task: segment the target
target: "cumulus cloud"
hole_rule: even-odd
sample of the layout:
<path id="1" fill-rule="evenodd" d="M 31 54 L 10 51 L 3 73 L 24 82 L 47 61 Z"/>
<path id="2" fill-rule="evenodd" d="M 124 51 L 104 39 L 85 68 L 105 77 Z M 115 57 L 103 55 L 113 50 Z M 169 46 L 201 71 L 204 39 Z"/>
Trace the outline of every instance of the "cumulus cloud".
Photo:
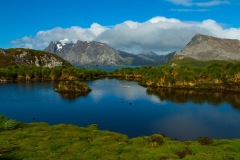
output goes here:
<path id="1" fill-rule="evenodd" d="M 165 0 L 167 1 L 174 4 L 178 5 L 189 6 L 207 7 L 215 6 L 220 5 L 226 4 L 230 4 L 230 1 L 228 0 L 213 0 L 205 2 L 199 2 L 198 0 L 198 2 L 195 0 L 196 1 L 192 0 Z"/>
<path id="2" fill-rule="evenodd" d="M 159 17 L 154 17 L 144 22 L 136 22 L 129 20 L 111 27 L 105 27 L 101 25 L 96 23 L 92 24 L 89 28 L 84 28 L 76 26 L 68 28 L 61 28 L 59 27 L 44 31 L 40 31 L 34 36 L 27 36 L 13 41 L 16 47 L 22 47 L 38 49 L 43 49 L 52 41 L 57 41 L 62 40 L 66 38 L 74 42 L 78 40 L 87 41 L 98 41 L 106 43 L 112 47 L 118 49 L 134 53 L 138 53 L 146 51 L 152 51 L 161 54 L 163 54 L 182 49 L 191 39 L 197 33 L 210 35 L 222 38 L 239 39 L 240 41 L 240 28 L 229 28 L 225 29 L 215 21 L 210 19 L 199 22 L 188 22 L 173 18 Z"/>
<path id="3" fill-rule="evenodd" d="M 73 26 L 69 28 L 65 28 L 57 27 L 53 29 L 44 31 L 39 31 L 33 38 L 32 36 L 24 37 L 23 38 L 12 41 L 13 44 L 20 47 L 29 48 L 42 49 L 46 47 L 51 41 L 57 41 L 61 40 L 68 39 L 74 42 L 76 42 L 78 40 L 86 41 L 90 41 L 94 40 L 97 36 L 108 29 L 108 28 L 102 26 L 96 23 L 93 23 L 90 28 L 82 28 L 77 26 Z"/>

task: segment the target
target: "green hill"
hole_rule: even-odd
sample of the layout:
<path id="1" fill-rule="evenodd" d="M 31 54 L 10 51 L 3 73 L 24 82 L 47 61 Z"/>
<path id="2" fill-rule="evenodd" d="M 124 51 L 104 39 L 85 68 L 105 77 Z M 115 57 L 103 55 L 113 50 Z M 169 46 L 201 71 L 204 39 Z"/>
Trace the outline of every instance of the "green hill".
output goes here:
<path id="1" fill-rule="evenodd" d="M 42 51 L 29 49 L 17 48 L 13 48 L 11 49 L 6 49 L 8 50 L 0 49 L 0 67 L 15 66 L 24 65 L 29 66 L 46 67 L 53 68 L 57 66 L 62 66 L 69 67 L 72 65 L 57 55 Z"/>

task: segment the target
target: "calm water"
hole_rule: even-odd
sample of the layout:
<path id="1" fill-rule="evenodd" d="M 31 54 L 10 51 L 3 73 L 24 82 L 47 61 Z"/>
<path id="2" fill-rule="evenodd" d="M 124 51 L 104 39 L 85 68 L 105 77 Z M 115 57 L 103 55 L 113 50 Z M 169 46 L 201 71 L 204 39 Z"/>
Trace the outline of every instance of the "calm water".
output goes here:
<path id="1" fill-rule="evenodd" d="M 4 114 L 11 118 L 24 122 L 43 121 L 51 124 L 68 123 L 84 126 L 91 124 L 98 124 L 100 129 L 114 131 L 125 134 L 131 137 L 146 135 L 151 135 L 157 133 L 164 134 L 170 137 L 182 140 L 195 139 L 201 136 L 205 136 L 215 138 L 240 138 L 240 110 L 236 108 L 240 106 L 239 94 L 230 94 L 209 92 L 161 89 L 156 90 L 144 88 L 134 82 L 124 81 L 113 79 L 102 79 L 88 82 L 89 87 L 93 90 L 88 96 L 82 97 L 74 97 L 74 95 L 60 95 L 53 90 L 55 83 L 50 82 L 20 83 L 0 84 L 0 113 Z"/>

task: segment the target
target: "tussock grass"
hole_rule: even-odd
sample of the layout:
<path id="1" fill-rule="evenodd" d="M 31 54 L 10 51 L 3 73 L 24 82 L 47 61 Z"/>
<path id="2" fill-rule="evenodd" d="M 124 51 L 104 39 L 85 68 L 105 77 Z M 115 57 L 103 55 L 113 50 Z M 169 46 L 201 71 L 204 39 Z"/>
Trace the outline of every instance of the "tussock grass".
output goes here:
<path id="1" fill-rule="evenodd" d="M 226 140 L 218 140 L 203 138 L 192 141 L 177 141 L 161 135 L 144 136 L 130 139 L 125 135 L 108 131 L 104 131 L 98 130 L 98 126 L 94 124 L 87 127 L 80 127 L 68 124 L 62 124 L 51 126 L 46 123 L 31 123 L 22 125 L 22 127 L 11 130 L 5 130 L 0 132 L 0 159 L 7 159 L 18 160 L 22 159 L 27 160 L 74 160 L 78 159 L 89 160 L 114 160 L 118 159 L 145 160 L 150 160 L 185 159 L 240 159 L 240 139 Z"/>

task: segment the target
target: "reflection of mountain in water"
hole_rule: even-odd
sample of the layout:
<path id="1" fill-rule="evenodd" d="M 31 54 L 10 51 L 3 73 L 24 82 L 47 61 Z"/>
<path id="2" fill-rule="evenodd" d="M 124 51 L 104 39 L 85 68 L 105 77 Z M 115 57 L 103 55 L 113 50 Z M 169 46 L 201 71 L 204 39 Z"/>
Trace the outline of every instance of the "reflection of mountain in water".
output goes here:
<path id="1" fill-rule="evenodd" d="M 192 90 L 180 89 L 160 88 L 148 88 L 146 92 L 150 95 L 155 95 L 159 97 L 161 101 L 166 100 L 170 100 L 177 103 L 184 103 L 188 101 L 191 101 L 195 103 L 202 103 L 206 102 L 211 104 L 218 105 L 222 103 L 226 102 L 232 105 L 234 108 L 239 109 L 240 109 L 240 101 L 239 94 L 231 92 L 221 92 L 205 90 Z"/>

